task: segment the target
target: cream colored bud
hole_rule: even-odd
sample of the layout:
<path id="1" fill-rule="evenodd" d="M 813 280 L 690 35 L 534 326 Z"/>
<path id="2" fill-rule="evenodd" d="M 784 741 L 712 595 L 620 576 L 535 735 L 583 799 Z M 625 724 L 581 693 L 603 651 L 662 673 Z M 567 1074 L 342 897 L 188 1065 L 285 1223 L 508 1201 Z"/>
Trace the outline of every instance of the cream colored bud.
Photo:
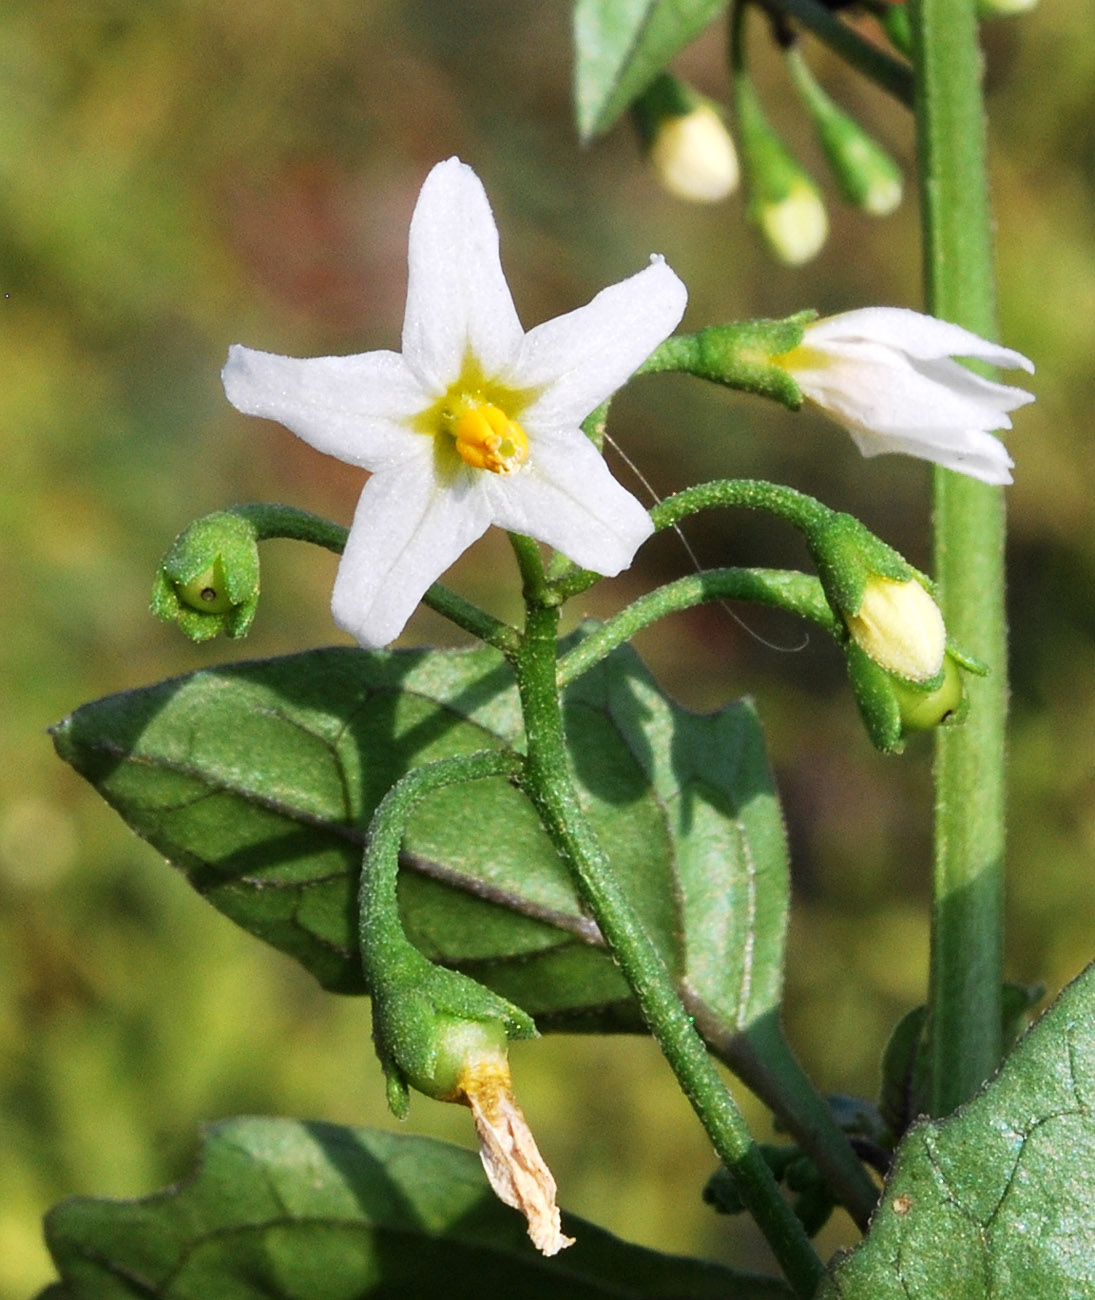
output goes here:
<path id="1" fill-rule="evenodd" d="M 709 104 L 700 103 L 688 113 L 666 116 L 659 124 L 650 148 L 651 162 L 662 185 L 672 194 L 687 201 L 703 203 L 719 202 L 735 191 L 739 180 L 739 163 L 733 140 L 721 117 Z"/>
<path id="2" fill-rule="evenodd" d="M 846 619 L 849 631 L 862 650 L 885 670 L 911 682 L 926 682 L 938 675 L 943 666 L 946 644 L 946 632 L 941 612 L 931 595 L 916 579 L 898 581 L 877 576 L 867 582 L 858 612 Z"/>
<path id="3" fill-rule="evenodd" d="M 752 211 L 770 249 L 779 260 L 790 266 L 797 266 L 809 261 L 819 253 L 827 238 L 829 227 L 826 210 L 817 189 L 807 179 L 803 178 L 795 182 L 785 197 L 775 201 L 761 201 L 754 204 Z"/>

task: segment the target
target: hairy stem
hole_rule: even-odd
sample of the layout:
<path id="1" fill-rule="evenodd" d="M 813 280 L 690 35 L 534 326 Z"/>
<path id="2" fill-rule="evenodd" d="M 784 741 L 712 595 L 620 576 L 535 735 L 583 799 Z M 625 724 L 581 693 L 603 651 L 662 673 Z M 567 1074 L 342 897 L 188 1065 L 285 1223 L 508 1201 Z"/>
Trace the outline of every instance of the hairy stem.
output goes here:
<path id="1" fill-rule="evenodd" d="M 523 784 L 557 850 L 574 874 L 582 894 L 633 991 L 649 1027 L 738 1188 L 739 1194 L 759 1225 L 797 1295 L 813 1296 L 823 1270 L 804 1230 L 783 1197 L 680 999 L 665 963 L 621 889 L 608 860 L 582 810 L 569 774 L 561 710 L 556 683 L 557 608 L 529 602 L 523 647 L 517 658 L 517 672 L 529 746 Z"/>
<path id="2" fill-rule="evenodd" d="M 931 1108 L 944 1115 L 969 1098 L 998 1065 L 1001 1049 L 1001 1014 L 1005 784 L 1004 752 L 1007 700 L 1004 553 L 1005 518 L 1002 490 L 939 468 L 935 472 L 935 569 L 944 616 L 951 636 L 990 666 L 988 678 L 969 680 L 970 710 L 965 726 L 937 732 L 935 857 L 930 990 L 930 1043 Z M 995 336 L 995 302 L 981 76 L 974 0 L 913 0 L 911 11 L 916 73 L 925 292 L 929 311 L 991 338 Z"/>

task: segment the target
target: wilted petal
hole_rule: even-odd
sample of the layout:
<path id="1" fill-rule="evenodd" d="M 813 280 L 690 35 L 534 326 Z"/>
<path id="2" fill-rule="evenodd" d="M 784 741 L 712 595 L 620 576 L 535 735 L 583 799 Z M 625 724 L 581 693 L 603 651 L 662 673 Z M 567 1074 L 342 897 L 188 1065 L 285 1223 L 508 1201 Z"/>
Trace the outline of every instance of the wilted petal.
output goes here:
<path id="1" fill-rule="evenodd" d="M 503 1058 L 484 1061 L 466 1073 L 464 1085 L 465 1098 L 472 1111 L 480 1145 L 480 1158 L 492 1188 L 501 1201 L 521 1211 L 528 1221 L 528 1235 L 542 1254 L 550 1256 L 573 1244 L 573 1240 L 562 1233 L 554 1179 L 539 1151 L 525 1117 L 512 1092 L 508 1067 Z"/>
<path id="2" fill-rule="evenodd" d="M 385 646 L 400 634 L 428 587 L 486 530 L 492 520 L 481 492 L 466 483 L 444 488 L 436 482 L 429 460 L 433 449 L 425 438 L 428 456 L 375 474 L 366 485 L 356 509 L 347 544 L 338 569 L 332 599 L 332 612 L 336 623 L 367 649 Z"/>
<path id="3" fill-rule="evenodd" d="M 498 233 L 484 188 L 473 170 L 454 157 L 433 167 L 424 184 L 409 227 L 408 288 L 403 334 L 403 356 L 423 384 L 440 394 L 457 378 L 466 359 L 473 356 L 484 374 L 496 375 L 511 359 L 524 336 L 500 262 Z"/>
<path id="4" fill-rule="evenodd" d="M 529 472 L 486 483 L 495 522 L 510 531 L 530 536 L 557 549 L 580 566 L 611 577 L 631 564 L 637 548 L 655 531 L 649 515 L 636 498 L 614 479 L 602 456 L 584 436 L 580 435 L 565 444 L 535 444 Z"/>
<path id="5" fill-rule="evenodd" d="M 421 435 L 409 436 L 409 421 L 432 401 L 398 353 L 379 351 L 355 356 L 296 359 L 233 345 L 222 373 L 226 394 L 237 410 L 280 422 L 319 451 L 373 470 L 420 453 Z"/>
<path id="6" fill-rule="evenodd" d="M 684 285 L 663 260 L 657 257 L 641 272 L 600 292 L 586 306 L 533 328 L 524 338 L 510 368 L 501 378 L 518 389 L 542 389 L 540 396 L 521 413 L 526 427 L 550 434 L 552 428 L 576 426 L 623 384 L 680 322 L 688 296 Z"/>

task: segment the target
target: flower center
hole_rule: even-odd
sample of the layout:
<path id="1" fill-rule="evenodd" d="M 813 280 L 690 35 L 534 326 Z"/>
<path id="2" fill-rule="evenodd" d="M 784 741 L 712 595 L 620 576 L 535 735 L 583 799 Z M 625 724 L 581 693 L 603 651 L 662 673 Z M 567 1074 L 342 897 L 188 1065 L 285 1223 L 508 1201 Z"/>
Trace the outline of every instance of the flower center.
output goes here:
<path id="1" fill-rule="evenodd" d="M 523 429 L 499 408 L 489 403 L 469 407 L 459 416 L 454 429 L 456 450 L 465 463 L 473 467 L 504 475 L 515 474 L 527 462 L 529 455 L 529 440 Z"/>

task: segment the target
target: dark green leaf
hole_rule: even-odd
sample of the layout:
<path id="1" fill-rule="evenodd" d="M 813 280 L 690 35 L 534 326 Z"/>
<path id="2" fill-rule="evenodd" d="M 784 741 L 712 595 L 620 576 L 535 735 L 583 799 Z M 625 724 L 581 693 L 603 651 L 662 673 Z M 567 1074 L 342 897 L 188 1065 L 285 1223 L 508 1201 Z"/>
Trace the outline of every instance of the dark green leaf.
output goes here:
<path id="1" fill-rule="evenodd" d="M 721 1297 L 725 1300 L 784 1300 L 792 1293 L 779 1281 L 740 1274 L 708 1262 L 662 1255 L 624 1242 L 593 1226 L 569 1217 L 565 1225 L 577 1243 L 558 1257 L 543 1259 L 526 1239 L 524 1219 L 493 1198 L 474 1153 L 427 1139 L 278 1118 L 228 1121 L 208 1131 L 198 1172 L 192 1180 L 148 1199 L 127 1202 L 79 1199 L 62 1203 L 47 1216 L 47 1240 L 61 1278 L 39 1300 L 381 1300 L 410 1300 L 441 1295 L 447 1300 L 481 1300 L 485 1296 L 529 1298 Z"/>
<path id="2" fill-rule="evenodd" d="M 1089 967 L 1057 1000 L 1014 1049 L 997 1077 L 971 1102 L 946 1120 L 916 1123 L 903 1141 L 867 1239 L 835 1267 L 819 1294 L 819 1300 L 975 1300 L 1012 1296 L 1024 1300 L 1078 1300 L 1095 1295 L 1095 1209 L 1091 1172 L 1095 1165 L 1095 967 Z"/>
<path id="3" fill-rule="evenodd" d="M 583 0 L 576 0 L 574 19 L 576 55 L 575 89 L 578 130 L 584 141 L 610 128 L 636 97 L 666 68 L 672 58 L 727 7 L 728 0 Z"/>
<path id="4" fill-rule="evenodd" d="M 520 716 L 508 669 L 495 651 L 368 653 L 347 647 L 212 669 L 86 705 L 56 728 L 57 751 L 90 780 L 134 829 L 167 856 L 213 904 L 254 934 L 293 956 L 331 990 L 364 992 L 356 945 L 355 902 L 365 828 L 380 797 L 410 766 L 452 754 L 520 743 Z M 585 809 L 666 960 L 714 1014 L 737 1029 L 778 1003 L 788 885 L 783 832 L 758 725 L 748 704 L 736 704 L 709 716 L 691 714 L 664 698 L 633 652 L 623 649 L 576 682 L 565 696 L 568 736 Z M 424 803 L 409 827 L 399 889 L 408 935 L 429 957 L 471 972 L 549 1026 L 640 1027 L 629 993 L 526 798 L 500 778 L 444 791 Z"/>

